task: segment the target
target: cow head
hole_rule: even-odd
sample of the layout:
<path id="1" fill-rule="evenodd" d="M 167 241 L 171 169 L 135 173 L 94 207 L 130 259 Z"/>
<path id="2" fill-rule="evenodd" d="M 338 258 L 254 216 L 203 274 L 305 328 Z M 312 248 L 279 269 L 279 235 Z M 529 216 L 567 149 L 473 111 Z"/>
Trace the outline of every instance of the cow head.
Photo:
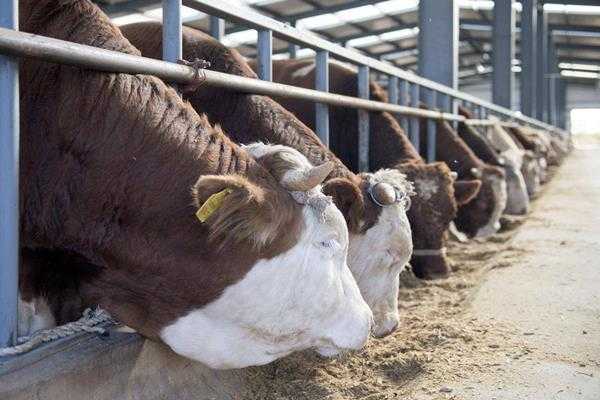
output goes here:
<path id="1" fill-rule="evenodd" d="M 354 179 L 342 178 L 335 178 L 328 181 L 323 185 L 323 191 L 331 197 L 344 216 L 350 233 L 349 238 L 348 263 L 362 295 L 373 312 L 374 318 L 373 335 L 377 337 L 385 336 L 395 330 L 399 320 L 397 306 L 399 272 L 408 261 L 412 247 L 410 229 L 405 212 L 411 191 L 411 185 L 399 171 L 383 170 L 373 174 L 361 174 Z M 283 164 L 272 160 L 283 158 L 303 171 L 315 170 L 305 157 L 295 150 L 276 145 L 253 144 L 246 147 L 257 160 L 274 174 L 285 187 L 287 174 L 275 171 L 275 166 Z"/>
<path id="2" fill-rule="evenodd" d="M 276 174 L 298 204 L 298 225 L 280 226 L 281 230 L 273 230 L 272 225 L 288 220 L 284 211 L 268 194 L 242 177 L 220 176 L 204 176 L 196 184 L 193 191 L 195 204 L 200 210 L 214 198 L 215 193 L 229 193 L 219 203 L 205 222 L 216 247 L 243 243 L 260 252 L 270 249 L 276 237 L 287 231 L 294 232 L 296 241 L 286 250 L 259 258 L 242 279 L 224 289 L 218 298 L 205 306 L 191 311 L 162 330 L 161 338 L 178 353 L 203 362 L 213 368 L 236 368 L 267 363 L 295 351 L 313 347 L 323 356 L 332 356 L 344 350 L 359 349 L 364 345 L 371 331 L 372 313 L 363 299 L 347 265 L 348 233 L 343 216 L 330 199 L 321 192 L 319 185 L 332 168 L 328 165 L 323 168 L 295 164 L 298 160 L 293 153 L 279 151 L 274 154 L 265 152 L 258 158 L 272 168 L 282 168 Z M 246 148 L 256 154 L 264 145 Z M 241 258 L 251 256 L 240 253 Z"/>
<path id="3" fill-rule="evenodd" d="M 522 170 L 521 171 L 522 163 L 521 158 L 518 153 L 517 155 L 515 150 L 509 150 L 501 153 L 500 158 L 503 162 L 502 166 L 504 170 L 506 178 L 507 194 L 507 200 L 506 207 L 504 212 L 513 215 L 523 215 L 528 212 L 530 203 L 529 197 L 527 191 L 527 187 Z"/>
<path id="4" fill-rule="evenodd" d="M 398 306 L 399 274 L 410 258 L 412 250 L 411 230 L 406 214 L 409 203 L 409 197 L 412 193 L 412 186 L 398 170 L 388 170 L 359 174 L 354 182 L 344 178 L 336 178 L 328 181 L 324 187 L 324 191 L 332 196 L 344 214 L 348 223 L 350 233 L 349 264 L 363 296 L 373 311 L 375 325 L 373 331 L 374 336 L 382 337 L 396 330 L 399 321 Z"/>
<path id="5" fill-rule="evenodd" d="M 482 164 L 481 166 L 472 168 L 469 172 L 470 178 L 482 180 L 481 188 L 477 196 L 467 204 L 459 208 L 456 220 L 455 220 L 457 228 L 472 237 L 486 237 L 492 235 L 500 229 L 500 218 L 506 206 L 507 198 L 507 193 L 505 175 L 504 171 L 498 167 Z"/>
<path id="6" fill-rule="evenodd" d="M 541 184 L 541 174 L 540 165 L 534 153 L 530 151 L 524 151 L 523 156 L 523 160 L 521 170 L 526 184 L 527 192 L 529 196 L 533 196 L 540 190 Z"/>
<path id="7" fill-rule="evenodd" d="M 414 248 L 411 263 L 412 269 L 416 276 L 422 279 L 433 279 L 447 276 L 451 270 L 445 254 L 445 234 L 451 221 L 455 218 L 458 205 L 466 203 L 476 195 L 480 186 L 480 182 L 476 180 L 455 182 L 455 176 L 445 163 L 439 162 L 428 164 L 420 162 L 407 162 L 397 165 L 398 169 L 407 175 L 408 179 L 413 182 L 416 194 L 413 199 L 411 207 L 408 212 L 408 217 L 411 224 Z"/>

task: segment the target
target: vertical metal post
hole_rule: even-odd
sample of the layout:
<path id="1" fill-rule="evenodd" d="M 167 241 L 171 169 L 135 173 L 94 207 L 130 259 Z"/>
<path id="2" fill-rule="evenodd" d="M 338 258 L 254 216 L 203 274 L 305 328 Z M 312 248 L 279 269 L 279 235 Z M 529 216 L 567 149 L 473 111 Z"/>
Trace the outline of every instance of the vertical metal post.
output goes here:
<path id="1" fill-rule="evenodd" d="M 543 9 L 543 4 L 538 3 L 537 16 L 537 33 L 536 74 L 536 98 L 537 96 L 536 113 L 537 119 L 541 121 L 546 121 L 547 107 L 547 90 L 548 90 L 546 78 L 547 70 L 547 40 L 548 30 L 547 17 Z"/>
<path id="2" fill-rule="evenodd" d="M 404 105 L 409 105 L 409 97 L 410 97 L 409 93 L 410 89 L 409 82 L 405 80 L 401 80 L 400 83 L 399 104 Z M 409 131 L 409 119 L 405 116 L 401 116 L 401 127 L 407 135 Z"/>
<path id="3" fill-rule="evenodd" d="M 369 122 L 369 114 L 367 110 L 358 109 L 358 166 L 359 172 L 365 172 L 369 171 L 369 135 L 370 131 Z M 365 99 L 370 99 L 369 82 L 369 67 L 365 66 L 359 66 L 358 77 L 358 97 Z"/>
<path id="4" fill-rule="evenodd" d="M 290 42 L 288 46 L 288 50 L 290 59 L 294 59 L 297 58 L 297 53 L 299 49 L 299 47 L 297 44 Z M 292 25 L 290 26 L 296 27 L 297 23 L 297 21 L 295 20 L 290 23 Z"/>
<path id="5" fill-rule="evenodd" d="M 162 33 L 163 53 L 163 60 L 171 62 L 176 62 L 182 58 L 182 27 L 181 12 L 182 0 L 162 0 L 163 18 L 163 28 Z"/>
<path id="6" fill-rule="evenodd" d="M 410 132 L 409 136 L 412 143 L 416 149 L 420 152 L 420 119 L 417 117 L 411 117 L 409 127 L 410 125 Z M 420 87 L 415 83 L 411 83 L 411 107 L 420 107 Z"/>
<path id="7" fill-rule="evenodd" d="M 219 41 L 221 41 L 223 38 L 225 34 L 225 24 L 224 20 L 215 16 L 210 16 L 210 33 L 212 37 Z"/>
<path id="8" fill-rule="evenodd" d="M 419 52 L 418 65 L 419 75 L 457 90 L 458 82 L 458 50 L 459 28 L 459 9 L 457 0 L 419 0 L 419 36 L 418 40 Z"/>
<path id="9" fill-rule="evenodd" d="M 547 76 L 548 80 L 548 109 L 547 113 L 548 123 L 552 125 L 557 125 L 557 92 L 556 88 L 557 76 L 556 72 L 557 70 L 556 50 L 554 46 L 552 35 L 549 35 L 548 40 L 548 72 Z"/>
<path id="10" fill-rule="evenodd" d="M 316 56 L 316 65 L 315 88 L 320 91 L 327 92 L 329 91 L 329 51 L 319 50 Z M 316 132 L 324 145 L 329 147 L 329 109 L 327 104 L 319 103 L 315 103 L 316 117 Z"/>
<path id="11" fill-rule="evenodd" d="M 260 79 L 268 81 L 272 81 L 272 30 L 258 30 L 258 75 Z"/>
<path id="12" fill-rule="evenodd" d="M 18 267 L 19 259 L 19 109 L 19 94 L 18 59 L 0 54 L 0 205 L 0 347 L 15 345 L 17 332 Z M 0 27 L 18 30 L 18 0 L 5 0 L 0 7 Z"/>
<path id="13" fill-rule="evenodd" d="M 398 104 L 399 102 L 399 87 L 398 83 L 399 81 L 398 77 L 394 76 L 390 76 L 389 79 L 388 83 L 388 87 L 389 103 L 394 104 Z"/>
<path id="14" fill-rule="evenodd" d="M 435 161 L 436 145 L 437 125 L 437 121 L 428 117 L 427 124 L 426 161 L 430 163 Z M 432 90 L 427 90 L 425 94 L 426 98 L 426 103 L 429 108 L 433 110 L 437 108 L 436 106 L 437 100 L 436 102 L 437 93 Z"/>
<path id="15" fill-rule="evenodd" d="M 528 116 L 536 117 L 536 80 L 537 42 L 537 0 L 521 0 L 522 5 L 521 24 L 520 56 L 521 60 L 520 87 L 520 108 L 522 113 Z"/>
<path id="16" fill-rule="evenodd" d="M 486 111 L 484 107 L 482 106 L 478 106 L 478 118 L 481 119 L 486 119 L 487 115 L 485 111 Z"/>
<path id="17" fill-rule="evenodd" d="M 565 129 L 566 126 L 567 114 L 567 103 L 566 105 L 567 87 L 566 82 L 563 78 L 558 78 L 557 87 L 557 97 L 558 123 L 558 127 Z"/>
<path id="18" fill-rule="evenodd" d="M 513 0 L 494 0 L 494 6 L 493 37 L 493 51 L 492 56 L 493 62 L 492 97 L 494 103 L 509 109 L 512 109 L 512 100 L 514 77 L 512 70 L 512 61 L 514 58 L 514 49 L 515 13 L 513 7 Z"/>

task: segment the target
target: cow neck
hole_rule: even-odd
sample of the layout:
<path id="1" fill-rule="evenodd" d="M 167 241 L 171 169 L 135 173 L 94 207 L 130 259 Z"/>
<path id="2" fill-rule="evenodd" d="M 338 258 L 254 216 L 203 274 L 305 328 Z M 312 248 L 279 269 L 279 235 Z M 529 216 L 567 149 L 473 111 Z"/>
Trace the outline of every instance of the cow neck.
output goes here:
<path id="1" fill-rule="evenodd" d="M 471 176 L 471 169 L 482 167 L 483 163 L 450 126 L 447 122 L 443 121 L 437 123 L 436 146 L 436 158 L 447 163 L 451 170 L 457 172 L 459 177 Z M 426 144 L 427 130 L 427 124 L 425 119 L 420 120 L 420 128 L 421 142 Z"/>
<path id="2" fill-rule="evenodd" d="M 461 139 L 463 139 L 470 149 L 472 149 L 476 156 L 486 163 L 490 163 L 494 165 L 500 165 L 497 154 L 482 136 L 477 133 L 474 128 L 462 122 L 459 125 L 458 133 Z"/>

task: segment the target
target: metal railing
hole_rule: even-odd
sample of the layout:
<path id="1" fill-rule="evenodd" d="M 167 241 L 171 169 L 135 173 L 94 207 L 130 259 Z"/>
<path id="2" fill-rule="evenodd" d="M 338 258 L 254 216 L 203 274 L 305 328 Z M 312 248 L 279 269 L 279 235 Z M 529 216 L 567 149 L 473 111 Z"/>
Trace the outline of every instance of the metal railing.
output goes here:
<path id="1" fill-rule="evenodd" d="M 219 39 L 223 34 L 223 22 L 220 18 L 244 24 L 258 31 L 258 75 L 262 80 L 253 79 L 206 70 L 204 84 L 240 92 L 300 99 L 315 102 L 317 134 L 325 144 L 329 144 L 329 105 L 357 108 L 359 118 L 359 169 L 368 171 L 369 125 L 369 111 L 385 111 L 401 115 L 402 126 L 409 132 L 411 141 L 419 148 L 419 118 L 428 118 L 427 161 L 433 161 L 435 157 L 435 120 L 466 121 L 465 117 L 456 114 L 455 107 L 458 102 L 476 110 L 479 119 L 485 119 L 488 114 L 494 114 L 505 120 L 518 122 L 564 135 L 562 130 L 421 77 L 327 41 L 309 32 L 302 31 L 249 10 L 214 0 L 183 0 L 184 5 L 211 15 L 211 34 Z M 25 57 L 110 72 L 154 75 L 172 83 L 189 83 L 197 79 L 196 69 L 173 62 L 181 58 L 181 0 L 163 0 L 163 57 L 167 62 L 64 41 L 17 31 L 17 0 L 4 0 L 0 8 L 0 104 L 0 167 L 0 347 L 13 344 L 16 336 L 17 306 L 18 248 L 18 187 L 19 122 L 18 101 L 18 65 L 16 57 Z M 297 87 L 270 82 L 272 75 L 272 41 L 273 35 L 300 46 L 316 50 L 316 90 Z M 329 93 L 328 65 L 330 56 L 358 66 L 358 98 Z M 389 76 L 388 88 L 390 103 L 369 100 L 369 76 L 372 71 Z M 419 108 L 420 96 L 427 100 L 428 110 Z M 433 110 L 439 107 L 444 111 Z"/>

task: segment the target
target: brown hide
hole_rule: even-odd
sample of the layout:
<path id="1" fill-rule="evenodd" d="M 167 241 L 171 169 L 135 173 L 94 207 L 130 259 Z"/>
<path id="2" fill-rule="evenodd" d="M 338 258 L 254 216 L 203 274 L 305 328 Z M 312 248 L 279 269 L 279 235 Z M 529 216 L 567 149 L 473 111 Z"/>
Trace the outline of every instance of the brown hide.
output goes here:
<path id="1" fill-rule="evenodd" d="M 456 216 L 457 206 L 454 196 L 453 182 L 448 168 L 442 163 L 426 164 L 408 139 L 394 116 L 386 112 L 370 112 L 370 121 L 369 165 L 371 170 L 383 168 L 397 168 L 416 184 L 417 194 L 413 199 L 412 206 L 408 213 L 413 235 L 414 249 L 441 249 L 445 242 L 444 236 L 450 222 Z M 330 107 L 330 147 L 342 160 L 354 170 L 358 170 L 358 122 L 356 109 L 341 107 Z M 315 78 L 314 60 L 278 60 L 273 62 L 273 81 L 313 89 Z M 330 92 L 352 96 L 357 96 L 357 76 L 355 72 L 336 63 L 329 63 Z M 446 275 L 451 271 L 448 262 L 444 255 L 437 256 L 412 256 L 411 264 L 416 275 L 422 278 L 432 278 Z M 315 128 L 315 108 L 313 103 L 294 99 L 276 97 L 275 99 L 310 127 Z M 375 82 L 370 82 L 370 99 L 387 102 L 386 92 Z M 438 190 L 425 200 L 418 190 L 422 181 L 437 186 Z M 256 63 L 251 61 L 250 65 L 256 69 Z"/>
<path id="2" fill-rule="evenodd" d="M 156 337 L 161 328 L 175 319 L 214 300 L 228 286 L 242 278 L 258 259 L 273 257 L 294 245 L 301 226 L 300 208 L 263 168 L 180 99 L 176 92 L 154 77 L 139 75 L 111 74 L 24 59 L 20 67 L 22 152 L 20 199 L 21 243 L 26 249 L 49 249 L 58 253 L 43 268 L 66 257 L 75 257 L 74 264 L 88 269 L 80 274 L 92 278 L 77 280 L 78 274 L 72 274 L 73 282 L 61 284 L 78 292 L 82 299 L 79 306 L 99 304 L 121 321 L 149 337 Z M 22 31 L 133 54 L 139 54 L 96 6 L 85 0 L 20 0 L 20 27 Z M 203 187 L 220 183 L 235 190 L 204 225 L 194 217 L 200 197 L 192 198 L 192 187 L 201 196 Z M 252 218 L 253 230 L 224 238 L 219 221 L 224 209 L 239 219 Z M 255 239 L 266 229 L 272 233 L 268 243 L 257 248 Z M 31 284 L 25 292 L 44 291 L 39 285 Z M 231 246 L 222 252 L 220 244 L 228 239 Z M 30 260 L 36 264 L 35 254 Z"/>
<path id="3" fill-rule="evenodd" d="M 468 146 L 474 152 L 476 156 L 486 163 L 498 166 L 502 166 L 504 162 L 488 140 L 473 127 L 468 125 L 460 121 L 457 132 L 460 137 Z M 469 119 L 473 119 L 473 113 L 463 106 L 459 106 L 459 114 L 464 116 Z"/>
<path id="4" fill-rule="evenodd" d="M 352 222 L 360 220 L 365 222 L 364 228 L 368 229 L 376 222 L 381 210 L 368 196 L 362 178 L 354 174 L 328 149 L 320 141 L 316 134 L 288 111 L 269 97 L 228 92 L 218 88 L 212 88 L 207 85 L 184 95 L 196 110 L 206 113 L 211 122 L 220 124 L 230 138 L 237 142 L 246 144 L 251 142 L 260 141 L 290 146 L 301 152 L 315 166 L 331 160 L 336 166 L 328 179 L 339 178 L 334 185 L 324 184 L 324 192 L 334 197 L 336 204 L 342 211 L 351 231 L 358 234 L 358 225 Z M 210 61 L 212 70 L 253 78 L 257 77 L 236 50 L 229 49 L 203 32 L 191 28 L 183 27 L 183 57 L 188 60 L 203 59 Z M 162 52 L 162 29 L 160 23 L 147 22 L 128 25 L 121 27 L 123 33 L 145 56 L 160 59 Z M 353 207 L 346 207 L 339 203 L 342 198 L 351 203 Z M 339 194 L 334 194 L 339 189 Z"/>
<path id="5" fill-rule="evenodd" d="M 436 146 L 436 159 L 446 162 L 454 172 L 458 172 L 458 179 L 473 179 L 479 177 L 473 174 L 473 169 L 481 170 L 482 182 L 480 191 L 473 200 L 459 208 L 455 221 L 457 228 L 473 237 L 480 228 L 484 227 L 490 219 L 495 207 L 495 199 L 492 187 L 487 177 L 494 176 L 504 179 L 505 175 L 504 171 L 498 167 L 487 164 L 481 161 L 446 121 L 441 121 L 437 123 Z M 422 119 L 420 125 L 420 143 L 425 145 L 427 136 L 427 121 Z"/>

